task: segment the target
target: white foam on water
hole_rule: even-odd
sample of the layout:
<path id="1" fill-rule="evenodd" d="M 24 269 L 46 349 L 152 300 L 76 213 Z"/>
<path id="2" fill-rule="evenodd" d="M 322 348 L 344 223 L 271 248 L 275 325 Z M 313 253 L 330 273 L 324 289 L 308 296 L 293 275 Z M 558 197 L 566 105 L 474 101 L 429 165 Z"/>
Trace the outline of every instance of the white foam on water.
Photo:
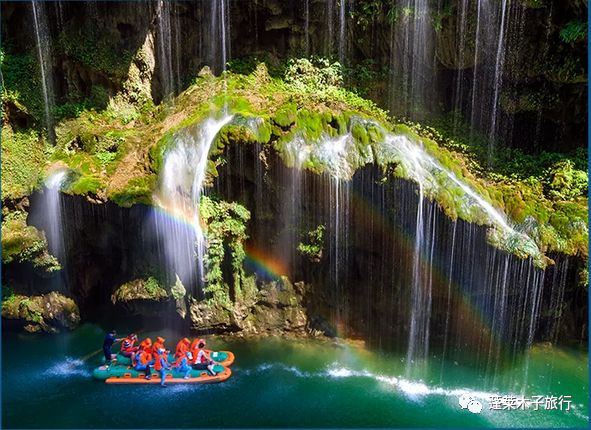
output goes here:
<path id="1" fill-rule="evenodd" d="M 80 359 L 76 359 L 69 357 L 65 357 L 63 361 L 57 363 L 45 370 L 43 373 L 44 376 L 57 376 L 61 377 L 74 376 L 81 376 L 90 377 L 91 373 L 87 367 L 84 361 Z"/>

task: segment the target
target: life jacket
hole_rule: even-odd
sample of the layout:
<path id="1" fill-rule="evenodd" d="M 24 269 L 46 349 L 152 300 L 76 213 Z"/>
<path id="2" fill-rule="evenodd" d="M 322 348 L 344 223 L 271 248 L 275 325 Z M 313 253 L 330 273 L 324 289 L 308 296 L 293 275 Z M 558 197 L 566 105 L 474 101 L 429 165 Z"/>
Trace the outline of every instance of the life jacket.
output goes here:
<path id="1" fill-rule="evenodd" d="M 153 345 L 152 346 L 152 350 L 155 355 L 157 353 L 159 349 L 164 348 L 164 345 L 165 339 L 161 337 L 157 337 L 157 338 Z"/>
<path id="2" fill-rule="evenodd" d="M 162 369 L 163 365 L 163 361 L 166 366 L 170 365 L 169 364 L 165 356 L 166 354 L 167 353 L 161 354 L 157 353 L 154 357 L 155 361 L 154 368 L 156 371 L 160 371 Z"/>
<path id="3" fill-rule="evenodd" d="M 149 352 L 144 350 L 137 354 L 136 357 L 137 362 L 144 366 L 148 364 L 152 358 L 152 356 Z"/>
<path id="4" fill-rule="evenodd" d="M 130 352 L 132 349 L 135 343 L 135 339 L 130 338 L 128 337 L 123 340 L 121 347 L 121 351 L 124 352 Z"/>
<path id="5" fill-rule="evenodd" d="M 139 346 L 140 350 L 150 350 L 152 346 L 152 342 L 150 338 L 146 338 L 141 342 Z"/>
<path id="6" fill-rule="evenodd" d="M 190 346 L 189 350 L 192 354 L 193 359 L 192 359 L 191 363 L 193 364 L 197 363 L 197 357 L 199 350 L 198 346 L 199 342 L 199 339 L 194 339 Z"/>
<path id="7" fill-rule="evenodd" d="M 190 341 L 186 338 L 185 338 L 178 342 L 178 343 L 176 347 L 175 356 L 177 358 L 182 358 L 189 349 Z"/>

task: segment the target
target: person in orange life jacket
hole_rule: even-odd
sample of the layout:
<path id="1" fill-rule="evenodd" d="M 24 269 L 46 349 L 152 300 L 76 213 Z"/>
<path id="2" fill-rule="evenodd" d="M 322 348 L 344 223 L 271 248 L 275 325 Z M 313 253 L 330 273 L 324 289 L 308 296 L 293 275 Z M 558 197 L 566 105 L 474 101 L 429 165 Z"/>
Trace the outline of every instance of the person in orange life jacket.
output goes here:
<path id="1" fill-rule="evenodd" d="M 112 359 L 114 358 L 115 354 L 112 354 L 111 350 L 113 343 L 123 340 L 123 338 L 116 338 L 116 330 L 112 330 L 104 337 L 103 347 L 103 351 L 105 359 L 105 365 L 107 368 L 110 364 Z"/>
<path id="2" fill-rule="evenodd" d="M 152 350 L 153 354 L 157 354 L 159 349 L 164 348 L 166 347 L 164 345 L 165 339 L 159 336 L 156 340 L 152 346 Z"/>
<path id="3" fill-rule="evenodd" d="M 154 362 L 152 355 L 150 351 L 146 349 L 143 349 L 138 351 L 138 352 L 135 356 L 135 362 L 134 369 L 139 371 L 144 370 L 145 372 L 145 379 L 151 379 L 151 366 Z"/>
<path id="4" fill-rule="evenodd" d="M 148 337 L 142 341 L 138 347 L 138 350 L 135 355 L 132 355 L 132 366 L 135 366 L 137 363 L 136 357 L 140 352 L 145 351 L 151 353 L 152 349 L 152 343 L 151 338 Z"/>
<path id="5" fill-rule="evenodd" d="M 214 369 L 215 362 L 209 358 L 209 356 L 204 349 L 205 345 L 205 340 L 200 339 L 197 346 L 198 350 L 197 355 L 195 358 L 195 364 L 193 365 L 193 369 L 200 370 L 207 370 L 214 376 L 217 374 Z"/>
<path id="6" fill-rule="evenodd" d="M 181 359 L 185 357 L 185 353 L 189 350 L 190 342 L 188 338 L 184 338 L 178 342 L 176 347 L 175 356 L 176 360 Z"/>
<path id="7" fill-rule="evenodd" d="M 190 351 L 186 351 L 185 354 L 176 361 L 175 366 L 176 370 L 180 372 L 185 372 L 184 379 L 189 379 L 192 368 L 190 364 L 192 362 L 193 358 L 192 354 Z"/>
<path id="8" fill-rule="evenodd" d="M 166 373 L 165 370 L 169 370 L 172 368 L 166 358 L 167 352 L 164 348 L 159 348 L 155 354 L 155 358 L 154 369 L 160 374 L 161 382 L 160 386 L 165 386 Z"/>

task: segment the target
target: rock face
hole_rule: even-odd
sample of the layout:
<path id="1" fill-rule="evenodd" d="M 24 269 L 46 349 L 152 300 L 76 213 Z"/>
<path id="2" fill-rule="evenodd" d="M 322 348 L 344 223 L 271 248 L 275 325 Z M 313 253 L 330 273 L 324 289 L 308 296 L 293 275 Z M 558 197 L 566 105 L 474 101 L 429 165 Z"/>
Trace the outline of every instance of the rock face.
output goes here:
<path id="1" fill-rule="evenodd" d="M 56 292 L 52 292 L 48 294 L 39 296 L 32 296 L 12 295 L 2 301 L 2 317 L 5 321 L 5 323 L 18 325 L 28 332 L 37 332 L 41 331 L 49 333 L 56 333 L 64 329 L 73 329 L 80 323 L 80 316 L 78 307 L 72 299 L 64 296 Z"/>
<path id="2" fill-rule="evenodd" d="M 279 280 L 263 283 L 255 295 L 235 303 L 233 307 L 225 307 L 219 304 L 203 301 L 193 300 L 190 307 L 190 316 L 193 329 L 199 332 L 213 331 L 232 332 L 237 332 L 248 335 L 285 333 L 306 334 L 307 316 L 303 303 L 306 287 L 302 281 L 293 285 L 288 278 L 283 275 Z"/>

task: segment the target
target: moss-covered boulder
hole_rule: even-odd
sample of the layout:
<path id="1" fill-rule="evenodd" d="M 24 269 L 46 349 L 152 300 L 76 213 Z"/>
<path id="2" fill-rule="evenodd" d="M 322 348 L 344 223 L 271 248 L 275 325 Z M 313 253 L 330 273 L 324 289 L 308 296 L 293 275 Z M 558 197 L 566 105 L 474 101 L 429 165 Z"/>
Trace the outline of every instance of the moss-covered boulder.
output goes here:
<path id="1" fill-rule="evenodd" d="M 26 224 L 27 212 L 16 210 L 18 211 L 7 212 L 3 218 L 2 223 L 2 262 L 5 264 L 16 262 L 23 263 L 29 262 L 42 273 L 50 273 L 58 271 L 61 267 L 58 261 L 54 256 L 50 254 L 47 248 L 47 242 L 43 232 L 39 231 L 34 227 Z"/>
<path id="2" fill-rule="evenodd" d="M 130 302 L 138 300 L 153 301 L 157 302 L 168 298 L 168 292 L 162 287 L 157 279 L 153 277 L 150 277 L 146 279 L 136 279 L 126 283 L 117 288 L 111 296 L 111 300 L 113 304 Z"/>
<path id="3" fill-rule="evenodd" d="M 73 329 L 80 323 L 80 315 L 78 307 L 72 299 L 56 292 L 38 296 L 10 295 L 2 300 L 2 318 L 23 328 L 29 332 L 37 332 L 41 331 L 49 333 L 56 333 L 63 329 Z"/>

